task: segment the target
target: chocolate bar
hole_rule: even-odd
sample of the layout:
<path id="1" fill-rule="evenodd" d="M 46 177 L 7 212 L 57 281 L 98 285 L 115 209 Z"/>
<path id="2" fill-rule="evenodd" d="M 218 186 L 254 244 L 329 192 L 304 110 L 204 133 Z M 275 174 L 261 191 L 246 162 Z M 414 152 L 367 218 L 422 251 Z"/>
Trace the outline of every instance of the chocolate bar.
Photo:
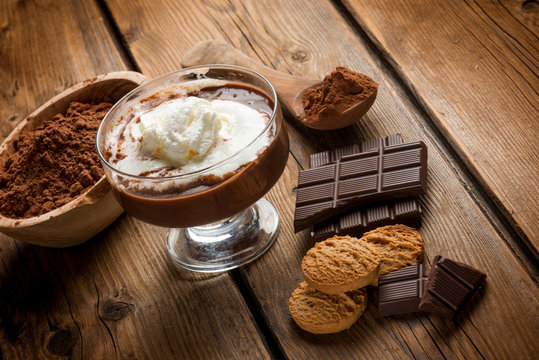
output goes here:
<path id="1" fill-rule="evenodd" d="M 379 279 L 377 294 L 375 301 L 377 303 L 379 314 L 383 316 L 402 314 L 413 312 L 417 312 L 419 304 L 423 295 L 427 279 L 427 275 L 423 264 L 416 264 L 392 272 L 382 276 Z"/>
<path id="2" fill-rule="evenodd" d="M 417 198 L 409 198 L 409 199 L 390 201 L 368 205 L 359 209 L 355 209 L 340 215 L 331 218 L 313 226 L 313 230 L 312 235 L 316 241 L 321 241 L 335 235 L 347 235 L 360 237 L 366 232 L 378 227 L 398 223 L 417 228 L 421 227 L 421 209 L 420 204 Z M 387 147 L 404 143 L 400 134 L 395 134 L 384 138 L 375 139 L 328 151 L 316 153 L 310 156 L 310 168 L 322 166 L 348 155 L 378 149 L 384 143 Z"/>
<path id="3" fill-rule="evenodd" d="M 352 210 L 314 225 L 312 235 L 316 241 L 321 241 L 335 235 L 348 235 L 357 237 L 361 237 L 366 232 L 374 229 L 378 227 L 394 224 L 402 224 L 416 228 L 421 227 L 421 209 L 420 204 L 417 198 L 409 198 L 409 199 L 390 201 L 368 205 L 362 208 Z"/>
<path id="4" fill-rule="evenodd" d="M 391 146 L 402 144 L 404 142 L 400 134 L 393 134 L 383 138 L 373 139 L 343 147 L 317 153 L 310 155 L 309 162 L 310 168 L 319 167 L 336 161 L 342 158 L 342 157 L 355 154 L 379 149 L 382 145 Z"/>
<path id="5" fill-rule="evenodd" d="M 419 305 L 419 311 L 434 313 L 446 317 L 453 317 L 459 312 L 478 289 L 485 279 L 487 275 L 468 265 L 436 255 L 434 259 L 432 268 L 428 278 L 424 295 Z"/>
<path id="6" fill-rule="evenodd" d="M 301 171 L 299 175 L 294 224 L 295 233 L 319 222 L 340 214 L 354 207 L 374 202 L 423 195 L 426 189 L 427 167 L 427 149 L 424 143 L 420 141 L 402 144 L 392 145 L 381 144 L 375 149 L 356 154 L 346 155 L 329 164 Z"/>

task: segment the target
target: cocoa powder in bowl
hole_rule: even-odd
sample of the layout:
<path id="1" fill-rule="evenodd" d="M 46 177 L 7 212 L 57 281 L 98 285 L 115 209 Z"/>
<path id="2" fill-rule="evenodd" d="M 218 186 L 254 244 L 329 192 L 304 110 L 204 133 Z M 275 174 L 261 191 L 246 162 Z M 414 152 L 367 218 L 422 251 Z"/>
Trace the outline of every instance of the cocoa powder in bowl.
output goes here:
<path id="1" fill-rule="evenodd" d="M 322 84 L 306 91 L 302 98 L 302 103 L 306 114 L 301 118 L 308 122 L 326 122 L 337 117 L 352 106 L 373 95 L 377 90 L 378 85 L 373 79 L 366 75 L 351 70 L 342 66 L 338 66 L 335 71 L 325 77 Z"/>
<path id="2" fill-rule="evenodd" d="M 71 201 L 95 183 L 104 175 L 95 147 L 95 138 L 99 124 L 113 104 L 107 103 L 89 104 L 72 101 L 64 114 L 58 114 L 44 122 L 34 130 L 21 133 L 13 142 L 14 150 L 0 169 L 0 213 L 5 217 L 18 219 L 38 216 L 53 210 Z"/>

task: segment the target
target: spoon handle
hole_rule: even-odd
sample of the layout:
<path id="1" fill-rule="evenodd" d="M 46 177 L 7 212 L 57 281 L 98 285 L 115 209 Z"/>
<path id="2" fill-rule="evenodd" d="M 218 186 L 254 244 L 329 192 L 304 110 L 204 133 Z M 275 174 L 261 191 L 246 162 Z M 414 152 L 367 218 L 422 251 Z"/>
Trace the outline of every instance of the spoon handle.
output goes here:
<path id="1" fill-rule="evenodd" d="M 309 88 L 320 83 L 320 81 L 299 78 L 270 68 L 261 64 L 257 61 L 226 43 L 215 40 L 207 40 L 197 44 L 186 52 L 182 59 L 182 65 L 185 67 L 206 64 L 229 64 L 241 66 L 252 69 L 268 79 L 274 86 L 284 110 L 294 117 L 298 118 L 304 113 L 301 101 L 301 96 L 304 91 Z"/>

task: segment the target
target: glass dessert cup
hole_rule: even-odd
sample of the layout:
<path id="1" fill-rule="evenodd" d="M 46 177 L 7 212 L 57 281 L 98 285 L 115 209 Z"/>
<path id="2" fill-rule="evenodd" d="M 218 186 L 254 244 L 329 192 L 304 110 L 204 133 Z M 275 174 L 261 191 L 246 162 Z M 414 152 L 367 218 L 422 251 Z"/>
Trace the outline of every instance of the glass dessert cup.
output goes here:
<path id="1" fill-rule="evenodd" d="M 97 135 L 97 149 L 107 177 L 112 187 L 115 197 L 128 214 L 151 224 L 170 228 L 167 241 L 168 252 L 177 264 L 189 270 L 201 272 L 213 272 L 229 270 L 243 265 L 262 255 L 274 242 L 279 232 L 279 217 L 273 205 L 262 197 L 270 190 L 280 177 L 286 165 L 289 147 L 288 138 L 281 111 L 274 88 L 265 78 L 252 70 L 230 65 L 207 65 L 184 69 L 158 77 L 136 88 L 115 104 L 102 122 Z M 255 89 L 267 98 L 272 108 L 269 120 L 262 131 L 253 140 L 231 156 L 203 169 L 171 176 L 141 176 L 129 174 L 117 169 L 107 153 L 107 147 L 120 140 L 109 135 L 114 127 L 118 127 L 129 112 L 137 104 L 163 89 L 203 79 L 216 79 L 230 84 L 244 86 Z"/>

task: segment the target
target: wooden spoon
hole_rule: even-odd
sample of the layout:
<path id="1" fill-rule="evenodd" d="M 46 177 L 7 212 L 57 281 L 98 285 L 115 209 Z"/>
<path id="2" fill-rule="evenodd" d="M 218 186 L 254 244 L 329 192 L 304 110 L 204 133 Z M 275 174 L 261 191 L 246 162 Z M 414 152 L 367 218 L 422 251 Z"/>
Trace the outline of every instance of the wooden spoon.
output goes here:
<path id="1" fill-rule="evenodd" d="M 371 95 L 328 121 L 310 122 L 301 118 L 305 113 L 302 102 L 302 96 L 309 89 L 319 85 L 323 82 L 319 80 L 305 79 L 287 74 L 270 68 L 261 64 L 245 54 L 226 43 L 215 40 L 207 40 L 198 43 L 186 52 L 182 60 L 182 65 L 185 67 L 207 64 L 228 64 L 241 66 L 252 69 L 267 78 L 274 86 L 284 111 L 295 118 L 307 127 L 320 130 L 330 130 L 342 128 L 350 125 L 361 118 L 371 107 L 376 97 L 376 91 Z"/>

